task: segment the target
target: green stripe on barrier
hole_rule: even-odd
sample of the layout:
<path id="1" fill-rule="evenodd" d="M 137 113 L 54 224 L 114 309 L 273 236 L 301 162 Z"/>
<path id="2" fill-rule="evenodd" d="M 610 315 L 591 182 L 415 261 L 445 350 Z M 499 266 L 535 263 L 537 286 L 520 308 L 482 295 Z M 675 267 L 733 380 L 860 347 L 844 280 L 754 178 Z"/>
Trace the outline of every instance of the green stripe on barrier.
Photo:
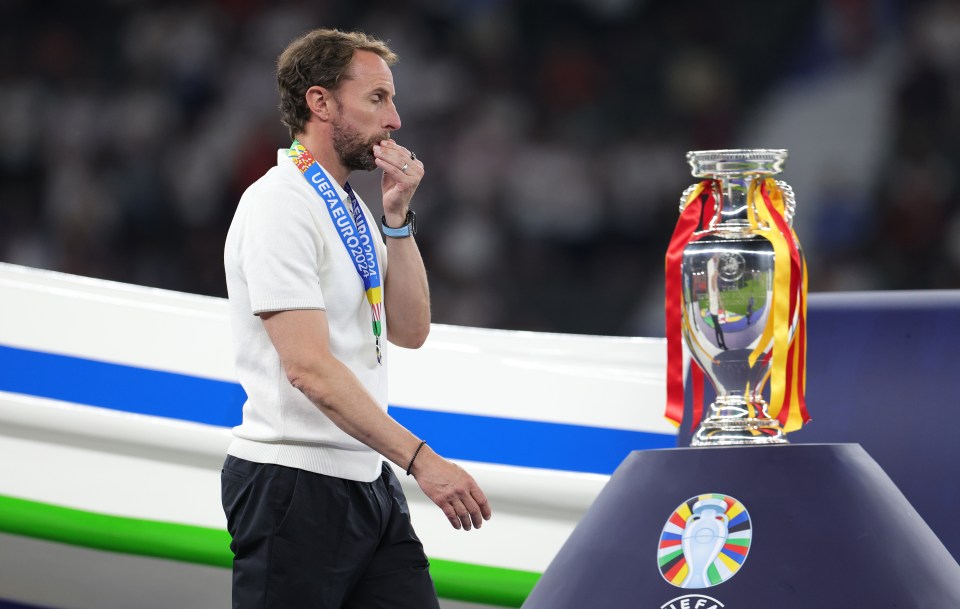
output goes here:
<path id="1" fill-rule="evenodd" d="M 116 516 L 85 511 L 0 495 L 0 531 L 23 536 L 113 552 L 176 560 L 184 562 L 228 568 L 232 566 L 232 553 L 229 547 L 230 537 L 226 531 L 196 526 Z"/>
<path id="2" fill-rule="evenodd" d="M 112 552 L 152 557 L 230 569 L 233 556 L 229 547 L 230 537 L 226 531 L 212 528 L 102 514 L 0 495 L 0 532 Z M 431 573 L 440 598 L 510 607 L 520 607 L 540 577 L 539 573 L 435 559 L 431 559 Z"/>
<path id="3" fill-rule="evenodd" d="M 436 559 L 430 559 L 430 570 L 438 595 L 442 598 L 509 607 L 520 607 L 542 575 L 538 573 Z"/>

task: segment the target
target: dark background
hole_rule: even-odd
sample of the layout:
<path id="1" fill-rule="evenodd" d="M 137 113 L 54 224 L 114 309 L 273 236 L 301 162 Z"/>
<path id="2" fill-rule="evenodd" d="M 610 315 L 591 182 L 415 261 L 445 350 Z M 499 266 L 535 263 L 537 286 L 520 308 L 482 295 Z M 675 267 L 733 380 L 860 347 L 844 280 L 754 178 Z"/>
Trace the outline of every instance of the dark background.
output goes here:
<path id="1" fill-rule="evenodd" d="M 273 64 L 281 49 L 296 35 L 319 25 L 362 29 L 386 39 L 402 58 L 395 71 L 403 127 L 395 137 L 425 161 L 427 174 L 415 201 L 433 294 L 434 322 L 485 327 L 598 334 L 663 336 L 662 266 L 681 191 L 693 181 L 684 157 L 687 150 L 738 147 L 788 147 L 791 155 L 783 175 L 799 198 L 796 227 L 810 261 L 811 291 L 960 288 L 960 160 L 960 4 L 954 1 L 840 0 L 719 3 L 689 0 L 572 0 L 513 2 L 493 0 L 268 2 L 264 0 L 35 2 L 0 0 L 0 261 L 194 293 L 223 296 L 222 245 L 235 205 L 243 189 L 275 162 L 276 149 L 290 143 L 277 117 Z M 380 201 L 377 175 L 352 180 L 376 213 Z"/>

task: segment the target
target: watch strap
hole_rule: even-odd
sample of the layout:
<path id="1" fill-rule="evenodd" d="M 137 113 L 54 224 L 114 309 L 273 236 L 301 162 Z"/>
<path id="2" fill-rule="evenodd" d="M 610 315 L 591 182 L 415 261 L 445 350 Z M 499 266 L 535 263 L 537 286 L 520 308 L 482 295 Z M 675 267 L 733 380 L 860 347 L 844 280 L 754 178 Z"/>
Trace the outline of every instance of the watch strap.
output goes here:
<path id="1" fill-rule="evenodd" d="M 381 228 L 385 236 L 395 238 L 404 238 L 416 235 L 416 215 L 412 210 L 408 210 L 407 214 L 405 218 L 405 222 L 401 227 L 393 228 L 387 225 L 385 215 L 381 219 Z"/>

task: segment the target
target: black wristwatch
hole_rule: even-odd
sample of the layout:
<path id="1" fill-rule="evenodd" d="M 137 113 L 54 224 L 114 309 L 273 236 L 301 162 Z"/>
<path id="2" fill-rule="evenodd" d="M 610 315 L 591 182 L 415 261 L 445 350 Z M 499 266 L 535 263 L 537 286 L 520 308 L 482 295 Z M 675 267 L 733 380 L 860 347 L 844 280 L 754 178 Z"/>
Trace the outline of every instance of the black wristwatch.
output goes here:
<path id="1" fill-rule="evenodd" d="M 381 219 L 381 227 L 384 235 L 393 238 L 404 238 L 417 235 L 416 215 L 412 210 L 408 210 L 405 218 L 405 222 L 401 227 L 393 228 L 387 225 L 385 215 Z"/>

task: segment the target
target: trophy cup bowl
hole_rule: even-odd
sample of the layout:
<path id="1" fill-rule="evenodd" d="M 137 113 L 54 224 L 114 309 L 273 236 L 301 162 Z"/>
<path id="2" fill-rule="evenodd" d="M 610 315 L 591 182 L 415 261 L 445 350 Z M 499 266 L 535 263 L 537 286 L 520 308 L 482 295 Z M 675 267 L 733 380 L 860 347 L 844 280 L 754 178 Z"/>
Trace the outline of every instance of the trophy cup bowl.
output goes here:
<path id="1" fill-rule="evenodd" d="M 716 391 L 716 399 L 708 408 L 691 441 L 692 446 L 786 443 L 785 434 L 778 420 L 770 415 L 761 391 L 770 375 L 773 344 L 772 332 L 766 327 L 773 322 L 774 248 L 771 242 L 759 235 L 750 220 L 748 207 L 757 203 L 750 198 L 755 181 L 765 179 L 780 172 L 787 157 L 787 150 L 734 149 L 689 152 L 687 156 L 694 176 L 711 180 L 718 202 L 713 218 L 703 218 L 702 227 L 683 250 L 681 267 L 683 336 L 693 360 L 710 380 Z M 791 224 L 795 201 L 790 186 L 778 181 L 785 203 L 784 219 Z M 794 315 L 789 332 L 793 336 L 798 318 Z M 692 185 L 681 200 L 681 212 L 691 191 Z"/>

